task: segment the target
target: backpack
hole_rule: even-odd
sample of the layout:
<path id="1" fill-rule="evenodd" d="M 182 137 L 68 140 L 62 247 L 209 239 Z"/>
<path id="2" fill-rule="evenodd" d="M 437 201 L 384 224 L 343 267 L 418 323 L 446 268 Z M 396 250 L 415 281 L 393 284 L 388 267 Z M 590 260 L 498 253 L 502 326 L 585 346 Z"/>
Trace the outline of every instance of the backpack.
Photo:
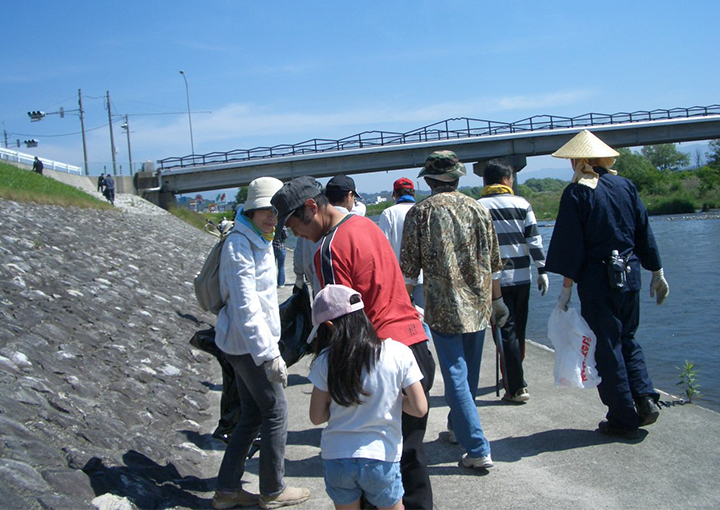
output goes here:
<path id="1" fill-rule="evenodd" d="M 222 231 L 212 223 L 205 224 L 206 231 L 220 239 L 210 251 L 204 263 L 202 268 L 194 280 L 194 286 L 195 294 L 201 309 L 212 313 L 217 316 L 225 304 L 220 293 L 219 272 L 220 259 L 223 246 L 226 239 L 230 234 L 233 228 L 233 223 L 229 222 Z"/>

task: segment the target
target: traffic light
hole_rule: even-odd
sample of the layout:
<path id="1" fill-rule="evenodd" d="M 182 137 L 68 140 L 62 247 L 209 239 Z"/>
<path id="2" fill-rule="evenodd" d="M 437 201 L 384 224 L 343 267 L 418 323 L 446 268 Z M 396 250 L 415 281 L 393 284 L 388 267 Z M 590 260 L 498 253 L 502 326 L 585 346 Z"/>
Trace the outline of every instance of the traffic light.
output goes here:
<path id="1" fill-rule="evenodd" d="M 39 121 L 43 119 L 46 115 L 46 113 L 42 111 L 29 111 L 27 113 L 30 118 L 31 122 Z"/>
<path id="2" fill-rule="evenodd" d="M 31 139 L 27 140 L 24 140 L 24 144 L 29 148 L 37 147 L 38 145 L 38 140 L 36 139 Z"/>

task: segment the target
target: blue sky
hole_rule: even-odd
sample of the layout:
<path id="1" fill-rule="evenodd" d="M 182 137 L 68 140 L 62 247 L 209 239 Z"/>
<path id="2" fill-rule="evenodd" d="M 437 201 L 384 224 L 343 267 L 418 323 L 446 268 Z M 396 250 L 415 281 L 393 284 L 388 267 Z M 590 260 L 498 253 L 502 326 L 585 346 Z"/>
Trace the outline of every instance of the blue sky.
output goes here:
<path id="1" fill-rule="evenodd" d="M 593 111 L 604 113 L 719 104 L 720 69 L 717 63 L 720 35 L 710 21 L 720 19 L 720 1 L 517 1 L 513 2 L 394 0 L 356 2 L 336 1 L 122 1 L 18 1 L 4 6 L 10 20 L 3 25 L 2 72 L 0 76 L 0 122 L 12 144 L 16 139 L 38 138 L 39 147 L 20 151 L 73 164 L 83 162 L 78 115 L 51 115 L 41 122 L 30 123 L 26 111 L 76 109 L 78 89 L 82 89 L 91 174 L 111 165 L 108 119 L 104 104 L 105 91 L 110 91 L 118 162 L 127 171 L 127 139 L 120 127 L 122 115 L 129 114 L 133 162 L 190 154 L 185 83 L 178 70 L 184 70 L 189 85 L 195 152 L 202 153 L 297 142 L 312 138 L 337 138 L 368 130 L 405 131 L 452 117 L 469 117 L 509 122 L 540 114 L 575 116 Z M 415 178 L 418 169 L 356 176 L 360 193 L 390 189 L 394 179 L 404 175 Z M 548 157 L 530 158 L 520 180 L 536 176 L 555 176 L 567 164 Z M 481 179 L 471 175 L 461 185 L 481 185 Z M 682 144 L 681 149 L 692 153 L 703 144 Z"/>

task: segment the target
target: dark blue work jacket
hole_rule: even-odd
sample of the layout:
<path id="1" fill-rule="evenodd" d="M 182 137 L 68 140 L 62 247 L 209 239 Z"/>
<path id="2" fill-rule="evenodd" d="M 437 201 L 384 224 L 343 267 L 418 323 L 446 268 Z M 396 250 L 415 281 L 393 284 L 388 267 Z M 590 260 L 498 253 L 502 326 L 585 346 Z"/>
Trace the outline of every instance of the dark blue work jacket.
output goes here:
<path id="1" fill-rule="evenodd" d="M 596 189 L 572 182 L 563 192 L 555 225 L 547 254 L 546 270 L 569 278 L 576 282 L 580 299 L 597 299 L 618 292 L 636 291 L 640 289 L 640 266 L 654 272 L 662 267 L 658 250 L 648 219 L 647 212 L 633 183 L 624 177 L 610 174 L 602 167 L 593 168 L 600 176 Z M 633 253 L 629 263 L 631 270 L 627 275 L 627 283 L 621 291 L 610 287 L 606 263 L 614 249 L 624 256 Z"/>

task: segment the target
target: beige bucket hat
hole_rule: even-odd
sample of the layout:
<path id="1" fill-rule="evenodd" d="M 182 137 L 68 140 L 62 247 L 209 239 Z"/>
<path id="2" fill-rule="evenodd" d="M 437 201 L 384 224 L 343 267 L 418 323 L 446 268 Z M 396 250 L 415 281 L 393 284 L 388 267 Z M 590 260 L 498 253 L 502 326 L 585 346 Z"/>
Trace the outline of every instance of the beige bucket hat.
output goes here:
<path id="1" fill-rule="evenodd" d="M 249 184 L 248 189 L 247 199 L 244 205 L 244 212 L 247 212 L 259 209 L 272 208 L 271 199 L 276 192 L 281 189 L 283 185 L 282 181 L 272 177 L 261 177 L 254 180 Z"/>
<path id="2" fill-rule="evenodd" d="M 555 152 L 552 155 L 553 157 L 571 159 L 612 158 L 618 157 L 619 153 L 605 143 L 596 136 L 587 130 L 583 130 Z"/>

